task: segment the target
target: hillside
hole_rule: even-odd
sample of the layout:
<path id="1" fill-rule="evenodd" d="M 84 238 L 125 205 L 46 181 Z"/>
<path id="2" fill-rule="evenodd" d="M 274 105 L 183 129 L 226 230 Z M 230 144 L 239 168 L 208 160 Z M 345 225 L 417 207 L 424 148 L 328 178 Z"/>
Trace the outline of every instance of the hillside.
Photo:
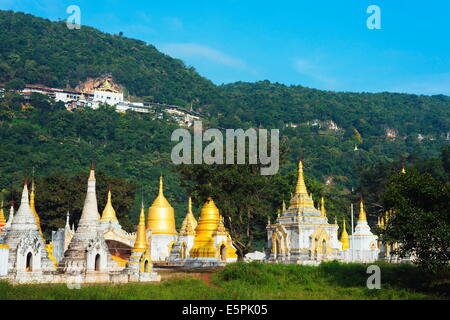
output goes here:
<path id="1" fill-rule="evenodd" d="M 253 126 L 280 129 L 289 150 L 288 161 L 281 166 L 281 173 L 293 181 L 295 172 L 295 160 L 300 153 L 305 160 L 306 174 L 322 187 L 328 179 L 331 183 L 326 193 L 335 197 L 330 206 L 342 210 L 348 203 L 341 199 L 353 186 L 357 191 L 362 170 L 380 163 L 400 163 L 400 158 L 437 158 L 450 130 L 450 96 L 425 96 L 391 93 L 338 93 L 262 81 L 255 83 L 238 83 L 216 86 L 180 61 L 158 52 L 154 47 L 141 41 L 103 33 L 93 28 L 83 26 L 80 30 L 69 31 L 63 22 L 55 22 L 25 14 L 0 10 L 0 85 L 15 80 L 21 80 L 28 84 L 40 84 L 53 87 L 74 87 L 89 77 L 96 77 L 109 72 L 132 95 L 144 100 L 174 104 L 186 107 L 193 102 L 195 110 L 209 116 L 209 125 L 227 128 L 245 128 Z M 170 160 L 170 134 L 177 126 L 174 122 L 154 119 L 130 112 L 122 116 L 107 108 L 71 113 L 36 97 L 30 109 L 22 110 L 22 99 L 12 92 L 0 101 L 0 190 L 18 189 L 24 175 L 30 175 L 34 166 L 37 177 L 44 177 L 60 172 L 73 176 L 88 169 L 91 158 L 95 160 L 99 170 L 111 176 L 121 177 L 144 188 L 145 200 L 148 204 L 156 194 L 158 177 L 162 172 L 166 178 L 166 195 L 175 208 L 178 225 L 186 209 L 186 194 Z M 135 190 L 135 204 L 131 217 L 137 216 L 140 199 L 140 190 Z M 362 141 L 355 134 L 356 130 L 361 135 Z"/>
<path id="2" fill-rule="evenodd" d="M 210 94 L 213 89 L 212 83 L 208 80 L 199 76 L 192 68 L 186 68 L 181 61 L 172 58 L 157 51 L 155 47 L 144 42 L 115 35 L 106 34 L 92 28 L 83 26 L 80 30 L 70 31 L 64 22 L 53 22 L 27 14 L 17 13 L 10 11 L 0 11 L 0 44 L 0 84 L 15 78 L 24 80 L 28 84 L 40 84 L 60 88 L 68 86 L 73 88 L 81 81 L 107 73 L 112 73 L 117 82 L 126 87 L 130 94 L 161 102 L 185 105 L 195 97 L 202 97 Z"/>

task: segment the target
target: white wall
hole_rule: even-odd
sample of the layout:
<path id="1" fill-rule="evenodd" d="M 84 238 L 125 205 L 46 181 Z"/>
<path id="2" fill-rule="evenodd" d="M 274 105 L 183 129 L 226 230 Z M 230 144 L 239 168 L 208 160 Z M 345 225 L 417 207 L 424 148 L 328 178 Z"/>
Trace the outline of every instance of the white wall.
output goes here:
<path id="1" fill-rule="evenodd" d="M 98 90 L 94 91 L 94 101 L 97 101 L 109 104 L 110 105 L 115 105 L 118 103 L 123 102 L 123 93 L 118 93 L 103 91 L 96 91 Z"/>

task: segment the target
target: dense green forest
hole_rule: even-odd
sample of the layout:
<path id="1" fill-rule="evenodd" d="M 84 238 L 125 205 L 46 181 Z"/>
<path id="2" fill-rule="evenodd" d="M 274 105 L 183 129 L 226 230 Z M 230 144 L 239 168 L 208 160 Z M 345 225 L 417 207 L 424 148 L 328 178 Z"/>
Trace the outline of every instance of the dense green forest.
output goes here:
<path id="1" fill-rule="evenodd" d="M 133 113 L 119 114 L 106 106 L 96 110 L 66 111 L 63 106 L 36 94 L 25 108 L 23 98 L 12 90 L 18 84 L 38 84 L 62 88 L 73 88 L 81 81 L 110 72 L 116 81 L 125 87 L 127 92 L 138 99 L 179 105 L 193 108 L 208 118 L 204 126 L 227 128 L 278 128 L 286 150 L 279 175 L 273 178 L 278 181 L 277 194 L 266 202 L 274 217 L 283 199 L 288 200 L 296 176 L 296 158 L 303 156 L 309 186 L 314 191 L 315 201 L 322 194 L 326 196 L 330 218 L 348 216 L 348 204 L 362 193 L 368 198 L 369 215 L 373 218 L 380 210 L 377 198 L 371 196 L 370 180 L 365 180 L 379 165 L 387 165 L 398 170 L 402 160 L 407 160 L 407 166 L 424 158 L 438 159 L 450 128 L 450 97 L 441 95 L 430 96 L 390 93 L 365 93 L 331 92 L 264 81 L 253 83 L 235 83 L 217 86 L 180 61 L 158 52 L 154 46 L 119 35 L 105 34 L 93 28 L 83 26 L 80 30 L 69 30 L 63 22 L 54 22 L 26 14 L 0 10 L 0 81 L 7 89 L 0 102 L 0 189 L 9 197 L 15 198 L 25 175 L 30 176 L 34 167 L 36 177 L 43 183 L 58 173 L 70 180 L 87 171 L 91 160 L 95 160 L 98 171 L 106 177 L 124 179 L 133 195 L 134 203 L 122 206 L 133 222 L 136 221 L 142 190 L 147 206 L 156 195 L 159 175 L 164 174 L 166 195 L 176 211 L 178 226 L 185 213 L 187 196 L 193 189 L 187 181 L 181 181 L 179 172 L 171 162 L 170 154 L 173 144 L 170 140 L 171 132 L 179 126 L 169 118 L 155 119 L 148 115 Z M 37 207 L 45 216 L 45 207 L 39 203 L 39 184 Z M 65 221 L 60 216 L 53 226 L 61 225 Z M 202 201 L 200 195 L 194 204 L 198 207 Z M 254 242 L 263 241 L 263 234 Z"/>

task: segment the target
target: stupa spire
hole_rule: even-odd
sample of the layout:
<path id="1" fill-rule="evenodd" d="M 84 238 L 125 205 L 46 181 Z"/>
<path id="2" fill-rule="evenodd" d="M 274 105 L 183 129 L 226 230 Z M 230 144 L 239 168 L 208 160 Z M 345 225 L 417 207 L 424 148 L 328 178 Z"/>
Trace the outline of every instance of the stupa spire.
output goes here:
<path id="1" fill-rule="evenodd" d="M 29 180 L 25 179 L 22 194 L 20 206 L 13 220 L 11 225 L 11 229 L 18 230 L 35 230 L 39 231 L 37 224 L 36 219 L 31 209 L 29 201 L 28 186 L 28 181 Z"/>
<path id="2" fill-rule="evenodd" d="M 146 235 L 145 216 L 144 208 L 143 203 L 141 206 L 139 223 L 137 227 L 136 238 L 135 243 L 133 248 L 133 252 L 144 252 L 146 251 L 148 247 Z"/>
<path id="3" fill-rule="evenodd" d="M 304 180 L 303 163 L 302 159 L 300 157 L 298 164 L 298 178 L 295 193 L 298 194 L 304 194 L 308 196 L 308 194 L 305 182 Z"/>
<path id="4" fill-rule="evenodd" d="M 109 187 L 107 198 L 107 204 L 106 204 L 102 214 L 101 221 L 118 221 L 115 210 L 113 207 L 112 202 L 112 195 L 111 190 Z"/>
<path id="5" fill-rule="evenodd" d="M 5 218 L 3 206 L 4 206 L 4 202 L 2 201 L 1 200 L 0 215 L 0 231 L 4 228 L 6 224 L 6 220 Z"/>
<path id="6" fill-rule="evenodd" d="M 160 196 L 164 196 L 163 193 L 163 178 L 161 174 L 159 184 L 159 194 Z"/>
<path id="7" fill-rule="evenodd" d="M 342 245 L 342 250 L 345 250 L 349 248 L 349 238 L 348 234 L 346 230 L 346 222 L 344 217 L 343 222 L 343 228 L 340 241 L 341 241 Z"/>
<path id="8" fill-rule="evenodd" d="M 180 232 L 181 235 L 195 235 L 195 229 L 197 226 L 197 222 L 193 214 L 192 209 L 192 202 L 191 197 L 189 197 L 188 204 L 188 211 L 184 220 L 183 220 Z"/>
<path id="9" fill-rule="evenodd" d="M 363 221 L 367 222 L 367 218 L 366 213 L 364 207 L 363 199 L 361 197 L 360 204 L 360 210 L 359 214 L 358 221 Z"/>
<path id="10" fill-rule="evenodd" d="M 10 204 L 10 208 L 8 220 L 5 226 L 5 228 L 10 228 L 14 217 L 14 201 L 11 201 Z"/>
<path id="11" fill-rule="evenodd" d="M 70 220 L 70 213 L 68 209 L 66 216 L 66 219 L 65 232 L 69 232 L 71 231 Z"/>
<path id="12" fill-rule="evenodd" d="M 324 197 L 322 195 L 321 200 L 321 215 L 322 217 L 326 217 L 326 213 L 324 201 Z"/>
<path id="13" fill-rule="evenodd" d="M 97 200 L 96 195 L 96 185 L 95 172 L 94 161 L 92 161 L 91 166 L 90 172 L 88 180 L 88 184 L 86 196 L 83 208 L 81 217 L 79 222 L 79 226 L 89 225 L 91 228 L 91 224 L 95 224 L 99 221 L 100 217 L 98 210 Z"/>
<path id="14" fill-rule="evenodd" d="M 298 177 L 297 184 L 295 190 L 295 194 L 291 198 L 289 206 L 289 209 L 295 209 L 296 214 L 302 215 L 304 211 L 317 211 L 314 205 L 314 202 L 311 195 L 308 193 L 307 188 L 305 182 L 303 168 L 303 161 L 300 157 L 298 164 Z"/>

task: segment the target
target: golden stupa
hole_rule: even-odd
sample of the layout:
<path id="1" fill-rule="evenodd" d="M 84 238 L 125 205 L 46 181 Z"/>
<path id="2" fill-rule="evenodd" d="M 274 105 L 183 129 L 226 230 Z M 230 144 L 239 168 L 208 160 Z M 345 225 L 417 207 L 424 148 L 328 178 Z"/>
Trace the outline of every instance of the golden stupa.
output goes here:
<path id="1" fill-rule="evenodd" d="M 349 238 L 348 234 L 346 230 L 346 224 L 345 219 L 344 217 L 343 224 L 343 230 L 341 235 L 341 239 L 340 240 L 342 244 L 342 250 L 345 250 L 349 248 L 350 247 L 349 242 Z"/>
<path id="2" fill-rule="evenodd" d="M 112 196 L 111 191 L 109 188 L 108 193 L 107 204 L 106 204 L 104 209 L 102 213 L 101 221 L 118 221 L 115 210 L 112 205 Z"/>
<path id="3" fill-rule="evenodd" d="M 303 164 L 301 158 L 298 163 L 298 178 L 296 187 L 295 192 L 290 201 L 289 209 L 294 208 L 301 211 L 316 211 L 312 197 L 308 192 L 304 179 Z"/>
<path id="4" fill-rule="evenodd" d="M 161 175 L 160 180 L 159 193 L 157 197 L 149 208 L 148 211 L 147 230 L 151 229 L 153 235 L 163 234 L 168 235 L 177 235 L 177 232 L 175 226 L 174 210 L 167 200 L 164 196 L 163 191 L 163 179 Z"/>
<path id="5" fill-rule="evenodd" d="M 140 213 L 140 218 L 138 228 L 137 226 L 136 238 L 134 246 L 132 250 L 134 252 L 145 252 L 148 248 L 146 235 L 145 216 L 144 209 L 143 205 L 142 205 Z"/>
<path id="6" fill-rule="evenodd" d="M 197 222 L 193 214 L 192 209 L 192 201 L 190 196 L 189 198 L 188 207 L 188 211 L 185 218 L 182 223 L 182 225 L 180 229 L 180 235 L 195 235 L 195 230 L 197 226 Z"/>
<path id="7" fill-rule="evenodd" d="M 209 198 L 201 209 L 199 221 L 196 230 L 196 235 L 194 241 L 194 245 L 190 252 L 190 257 L 207 258 L 216 258 L 216 250 L 214 244 L 213 234 L 217 229 L 220 220 L 220 216 L 219 211 L 212 198 Z"/>
<path id="8" fill-rule="evenodd" d="M 358 218 L 358 221 L 367 221 L 367 219 L 366 212 L 365 212 L 363 200 L 361 198 L 360 203 L 360 210 Z"/>
<path id="9" fill-rule="evenodd" d="M 202 207 L 198 224 L 195 230 L 196 234 L 194 240 L 194 244 L 190 252 L 190 257 L 195 258 L 220 258 L 220 248 L 215 248 L 214 241 L 214 236 L 223 235 L 227 235 L 227 241 L 223 244 L 226 248 L 226 257 L 233 258 L 237 257 L 236 253 L 236 249 L 232 247 L 231 238 L 225 229 L 219 210 L 211 197 L 210 197 Z"/>

